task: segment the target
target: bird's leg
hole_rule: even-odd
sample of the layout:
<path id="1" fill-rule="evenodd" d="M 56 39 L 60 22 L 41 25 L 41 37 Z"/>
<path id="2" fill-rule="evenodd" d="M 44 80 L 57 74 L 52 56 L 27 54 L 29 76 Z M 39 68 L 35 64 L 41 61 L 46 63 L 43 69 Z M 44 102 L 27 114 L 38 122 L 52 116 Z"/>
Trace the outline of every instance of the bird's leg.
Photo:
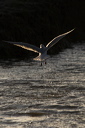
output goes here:
<path id="1" fill-rule="evenodd" d="M 45 60 L 45 64 L 48 64 L 46 62 Z"/>
<path id="2" fill-rule="evenodd" d="M 41 61 L 41 65 L 42 67 L 42 63 Z"/>

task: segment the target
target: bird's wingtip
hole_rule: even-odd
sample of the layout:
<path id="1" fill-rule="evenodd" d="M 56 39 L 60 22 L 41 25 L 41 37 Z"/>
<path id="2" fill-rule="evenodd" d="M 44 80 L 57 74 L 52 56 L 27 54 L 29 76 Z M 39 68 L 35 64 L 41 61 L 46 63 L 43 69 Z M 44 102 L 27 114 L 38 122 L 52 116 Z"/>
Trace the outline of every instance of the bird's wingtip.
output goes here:
<path id="1" fill-rule="evenodd" d="M 73 31 L 77 28 L 73 28 L 72 31 Z"/>
<path id="2" fill-rule="evenodd" d="M 76 28 L 71 29 L 74 31 Z"/>
<path id="3" fill-rule="evenodd" d="M 4 40 L 2 40 L 2 42 L 7 42 Z"/>
<path id="4" fill-rule="evenodd" d="M 2 40 L 2 42 L 10 42 L 8 41 Z"/>
<path id="5" fill-rule="evenodd" d="M 68 34 L 75 30 L 75 28 L 72 29 L 65 34 Z"/>
<path id="6" fill-rule="evenodd" d="M 75 30 L 75 28 L 74 28 L 69 32 L 71 32 Z"/>

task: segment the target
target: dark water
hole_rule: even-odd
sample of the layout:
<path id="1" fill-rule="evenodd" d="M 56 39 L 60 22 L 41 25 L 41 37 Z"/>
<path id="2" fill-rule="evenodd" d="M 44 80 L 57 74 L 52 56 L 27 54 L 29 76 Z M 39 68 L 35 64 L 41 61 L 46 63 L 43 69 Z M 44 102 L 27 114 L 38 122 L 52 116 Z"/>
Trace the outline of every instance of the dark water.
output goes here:
<path id="1" fill-rule="evenodd" d="M 40 66 L 40 64 L 36 62 L 15 62 L 11 65 L 6 65 L 5 62 L 1 63 L 0 70 L 0 128 L 84 128 L 85 126 L 85 45 L 83 44 L 81 45 L 76 45 L 72 48 L 74 49 L 68 49 L 58 55 L 54 56 L 48 60 L 48 64 L 46 65 Z"/>

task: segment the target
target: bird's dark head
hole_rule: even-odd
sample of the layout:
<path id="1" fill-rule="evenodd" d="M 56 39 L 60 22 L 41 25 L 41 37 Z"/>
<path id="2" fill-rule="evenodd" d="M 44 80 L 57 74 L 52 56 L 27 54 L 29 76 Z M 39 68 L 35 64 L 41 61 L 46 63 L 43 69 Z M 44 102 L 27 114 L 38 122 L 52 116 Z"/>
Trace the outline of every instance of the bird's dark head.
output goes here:
<path id="1" fill-rule="evenodd" d="M 40 44 L 40 48 L 44 48 L 46 47 L 42 44 Z"/>

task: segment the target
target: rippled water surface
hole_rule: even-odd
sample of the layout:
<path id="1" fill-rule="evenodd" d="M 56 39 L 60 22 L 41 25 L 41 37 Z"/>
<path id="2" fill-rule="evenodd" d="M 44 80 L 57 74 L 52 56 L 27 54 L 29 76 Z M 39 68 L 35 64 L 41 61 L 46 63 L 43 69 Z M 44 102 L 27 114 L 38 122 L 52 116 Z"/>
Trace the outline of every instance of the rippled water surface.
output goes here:
<path id="1" fill-rule="evenodd" d="M 8 63 L 10 62 L 4 62 L 0 64 L 0 128 L 85 128 L 85 45 L 83 44 L 81 45 L 76 45 L 71 49 L 67 49 L 65 50 L 59 54 L 49 59 L 47 65 L 40 66 L 40 63 L 34 62 L 15 62 L 11 64 Z"/>

